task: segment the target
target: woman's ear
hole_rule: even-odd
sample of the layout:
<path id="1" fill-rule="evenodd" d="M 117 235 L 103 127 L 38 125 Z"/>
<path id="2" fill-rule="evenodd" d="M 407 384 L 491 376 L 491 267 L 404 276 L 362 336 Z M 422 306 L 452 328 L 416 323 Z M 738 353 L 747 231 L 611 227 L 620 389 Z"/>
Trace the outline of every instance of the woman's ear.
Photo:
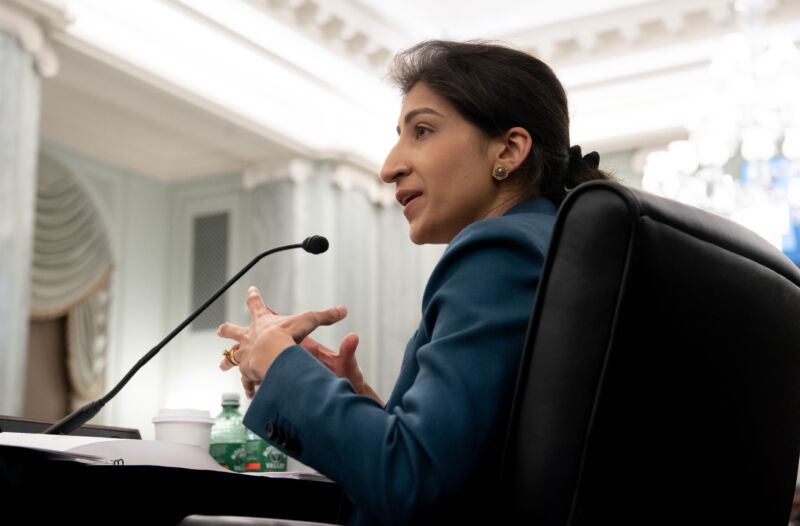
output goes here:
<path id="1" fill-rule="evenodd" d="M 505 167 L 509 172 L 513 172 L 519 168 L 528 156 L 532 147 L 532 138 L 529 132 L 520 126 L 511 128 L 501 136 L 496 139 L 499 141 L 495 164 Z"/>

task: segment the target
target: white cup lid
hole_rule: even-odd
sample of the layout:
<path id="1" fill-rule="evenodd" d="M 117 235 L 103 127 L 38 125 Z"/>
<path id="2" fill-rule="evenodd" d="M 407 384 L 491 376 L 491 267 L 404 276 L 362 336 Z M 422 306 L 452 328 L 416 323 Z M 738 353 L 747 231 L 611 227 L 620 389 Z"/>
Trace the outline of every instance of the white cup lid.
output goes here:
<path id="1" fill-rule="evenodd" d="M 176 421 L 213 423 L 214 419 L 210 417 L 209 411 L 205 410 L 187 409 L 161 409 L 156 417 L 153 418 L 153 422 L 167 422 Z"/>

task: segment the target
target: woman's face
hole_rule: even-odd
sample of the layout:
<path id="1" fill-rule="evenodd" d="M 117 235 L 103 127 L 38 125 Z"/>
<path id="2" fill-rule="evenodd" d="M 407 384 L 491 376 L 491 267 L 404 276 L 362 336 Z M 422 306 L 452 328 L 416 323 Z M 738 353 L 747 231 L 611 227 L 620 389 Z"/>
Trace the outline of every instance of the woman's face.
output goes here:
<path id="1" fill-rule="evenodd" d="M 403 212 L 409 223 L 411 240 L 417 244 L 450 242 L 459 231 L 471 223 L 489 216 L 503 201 L 500 197 L 500 186 L 490 177 L 499 149 L 498 142 L 485 137 L 479 129 L 464 119 L 453 106 L 422 83 L 418 83 L 404 96 L 398 128 L 398 141 L 388 155 L 381 170 L 381 180 L 396 184 L 396 198 L 404 208 Z"/>

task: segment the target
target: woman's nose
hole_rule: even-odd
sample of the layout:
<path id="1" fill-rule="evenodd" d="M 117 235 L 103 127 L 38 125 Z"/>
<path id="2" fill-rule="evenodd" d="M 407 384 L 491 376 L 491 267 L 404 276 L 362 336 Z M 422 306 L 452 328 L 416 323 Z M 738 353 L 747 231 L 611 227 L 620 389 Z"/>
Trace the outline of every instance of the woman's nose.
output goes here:
<path id="1" fill-rule="evenodd" d="M 397 178 L 408 174 L 410 170 L 407 162 L 402 161 L 400 153 L 396 145 L 389 153 L 386 158 L 380 172 L 380 177 L 384 183 L 394 183 Z"/>

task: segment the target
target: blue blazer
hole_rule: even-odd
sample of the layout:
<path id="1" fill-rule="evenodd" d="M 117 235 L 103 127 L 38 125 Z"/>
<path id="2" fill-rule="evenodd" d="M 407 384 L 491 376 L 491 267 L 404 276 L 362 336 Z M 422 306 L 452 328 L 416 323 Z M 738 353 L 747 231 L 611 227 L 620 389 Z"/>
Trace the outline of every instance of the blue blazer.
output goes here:
<path id="1" fill-rule="evenodd" d="M 244 417 L 246 426 L 295 458 L 339 483 L 356 507 L 349 522 L 355 524 L 389 523 L 414 524 L 435 521 L 438 513 L 470 523 L 491 514 L 487 497 L 495 487 L 518 365 L 557 208 L 547 199 L 536 199 L 518 204 L 503 216 L 475 222 L 461 231 L 452 241 L 432 273 L 424 293 L 420 326 L 407 345 L 399 377 L 385 408 L 369 398 L 355 394 L 349 381 L 337 378 L 299 345 L 287 348 L 274 362 Z"/>

